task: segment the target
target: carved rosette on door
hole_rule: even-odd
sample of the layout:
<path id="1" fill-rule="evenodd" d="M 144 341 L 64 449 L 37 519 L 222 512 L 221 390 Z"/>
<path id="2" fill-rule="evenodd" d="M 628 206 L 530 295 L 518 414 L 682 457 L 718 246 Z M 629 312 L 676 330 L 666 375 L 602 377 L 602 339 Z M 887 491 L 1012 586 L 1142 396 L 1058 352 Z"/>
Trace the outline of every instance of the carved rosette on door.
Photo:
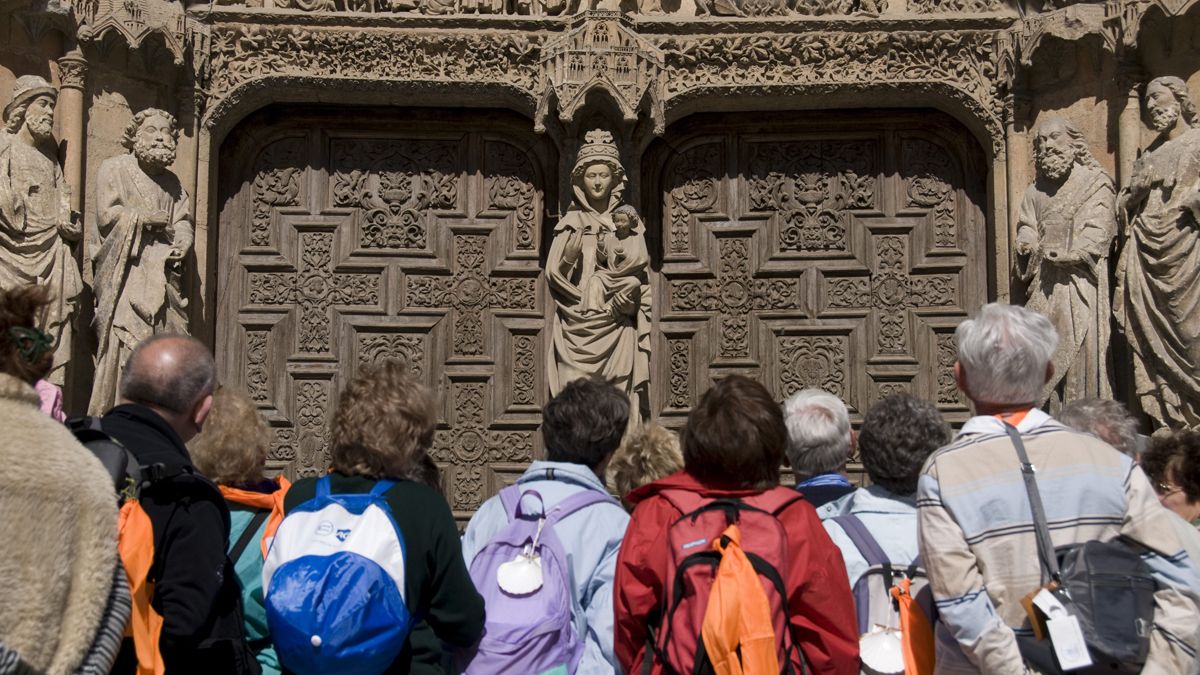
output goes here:
<path id="1" fill-rule="evenodd" d="M 763 122 L 750 129 L 734 120 L 712 123 L 710 136 L 701 132 L 669 141 L 674 150 L 661 168 L 663 262 L 655 301 L 659 311 L 652 399 L 656 413 L 668 426 L 681 426 L 691 404 L 712 381 L 734 372 L 761 378 L 780 400 L 805 387 L 819 387 L 846 400 L 857 421 L 873 401 L 902 390 L 937 401 L 951 421 L 965 419 L 968 412 L 953 387 L 953 328 L 969 310 L 986 302 L 986 264 L 968 265 L 968 259 L 984 260 L 984 223 L 980 207 L 984 175 L 978 149 L 964 131 L 946 132 L 954 122 L 900 114 L 808 124 L 803 118 Z"/>
<path id="2" fill-rule="evenodd" d="M 276 435 L 268 464 L 298 477 L 324 472 L 329 462 L 329 424 L 341 387 L 364 365 L 386 359 L 400 359 L 438 394 L 440 413 L 432 453 L 442 472 L 443 488 L 458 518 L 465 520 L 484 499 L 519 474 L 537 453 L 539 414 L 546 390 L 543 368 L 545 305 L 538 261 L 543 210 L 541 160 L 530 152 L 537 138 L 483 131 L 483 125 L 421 123 L 421 133 L 396 133 L 403 125 L 356 125 L 324 118 L 274 127 L 239 145 L 229 152 L 224 165 L 243 180 L 221 214 L 222 287 L 217 337 L 224 381 L 242 385 L 267 417 Z"/>

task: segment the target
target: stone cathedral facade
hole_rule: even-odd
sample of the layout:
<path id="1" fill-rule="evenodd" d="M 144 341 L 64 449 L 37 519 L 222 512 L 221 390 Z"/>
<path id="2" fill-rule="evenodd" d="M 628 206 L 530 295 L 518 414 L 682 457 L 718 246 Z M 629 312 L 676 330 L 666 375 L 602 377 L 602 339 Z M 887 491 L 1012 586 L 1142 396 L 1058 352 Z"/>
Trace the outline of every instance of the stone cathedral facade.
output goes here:
<path id="1" fill-rule="evenodd" d="M 1041 231 L 1021 215 L 1040 168 L 1034 152 L 1044 122 L 1060 119 L 1082 136 L 1108 193 L 1106 224 L 1088 263 L 1101 290 L 1064 320 L 1091 324 L 1105 344 L 1064 396 L 1098 380 L 1154 424 L 1191 423 L 1192 396 L 1159 367 L 1137 367 L 1136 344 L 1164 345 L 1162 336 L 1127 336 L 1111 307 L 1141 206 L 1121 197 L 1157 136 L 1142 103 L 1154 78 L 1173 75 L 1200 94 L 1200 10 L 1192 0 L 651 0 L 6 0 L 0 0 L 0 102 L 9 101 L 22 76 L 38 75 L 57 90 L 53 153 L 82 235 L 68 245 L 83 278 L 62 378 L 73 410 L 83 410 L 99 385 L 98 348 L 117 349 L 97 316 L 100 257 L 110 219 L 107 181 L 135 113 L 156 107 L 176 118 L 177 148 L 168 172 L 189 199 L 193 240 L 176 265 L 168 251 L 167 296 L 194 335 L 213 345 L 224 383 L 241 387 L 256 401 L 275 433 L 271 466 L 307 475 L 325 467 L 329 416 L 340 388 L 363 363 L 400 358 L 439 392 L 442 408 L 433 452 L 457 515 L 464 518 L 540 453 L 539 410 L 554 388 L 565 318 L 552 249 L 581 198 L 575 170 L 583 152 L 612 153 L 621 188 L 604 197 L 636 207 L 649 262 L 617 322 L 636 323 L 630 384 L 644 416 L 677 428 L 710 382 L 732 372 L 759 377 L 780 399 L 803 387 L 819 386 L 846 400 L 857 419 L 877 398 L 902 390 L 932 399 L 954 423 L 971 414 L 953 378 L 955 325 L 984 302 L 1032 297 L 1028 256 Z M 1200 178 L 1183 169 L 1175 189 L 1197 191 Z M 1067 224 L 1081 205 L 1071 202 L 1054 216 Z M 1167 388 L 1181 399 L 1154 407 Z"/>

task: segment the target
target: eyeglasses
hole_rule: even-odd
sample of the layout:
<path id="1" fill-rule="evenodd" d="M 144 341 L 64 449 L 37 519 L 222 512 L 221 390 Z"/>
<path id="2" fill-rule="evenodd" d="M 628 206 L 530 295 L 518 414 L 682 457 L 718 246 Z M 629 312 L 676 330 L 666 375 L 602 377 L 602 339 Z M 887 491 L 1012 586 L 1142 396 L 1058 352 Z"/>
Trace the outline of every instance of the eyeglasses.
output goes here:
<path id="1" fill-rule="evenodd" d="M 1164 498 L 1182 490 L 1180 486 L 1173 485 L 1171 484 L 1160 481 L 1155 483 L 1155 486 L 1160 498 Z"/>

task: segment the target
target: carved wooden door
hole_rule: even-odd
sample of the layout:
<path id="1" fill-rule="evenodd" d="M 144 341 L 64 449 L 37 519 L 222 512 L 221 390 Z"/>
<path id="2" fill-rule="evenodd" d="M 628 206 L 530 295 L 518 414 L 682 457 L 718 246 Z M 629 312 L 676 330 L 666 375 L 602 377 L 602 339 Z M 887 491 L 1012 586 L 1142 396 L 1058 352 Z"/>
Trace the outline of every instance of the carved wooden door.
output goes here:
<path id="1" fill-rule="evenodd" d="M 688 127 L 697 131 L 672 141 L 661 172 L 663 260 L 655 294 L 657 331 L 652 400 L 662 421 L 680 426 L 692 402 L 713 380 L 733 372 L 760 377 L 780 400 L 804 387 L 820 387 L 845 399 L 856 422 L 873 401 L 894 391 L 908 391 L 937 402 L 951 422 L 964 420 L 968 412 L 955 389 L 953 329 L 966 313 L 986 302 L 988 268 L 985 223 L 981 210 L 985 175 L 980 151 L 954 120 L 933 114 L 859 115 L 832 114 L 741 124 L 728 119 Z"/>
<path id="2" fill-rule="evenodd" d="M 284 124 L 250 124 L 227 143 L 222 162 L 228 188 L 221 216 L 218 272 L 217 351 L 224 382 L 243 387 L 269 420 L 274 434 L 269 466 L 301 476 L 322 472 L 328 464 L 329 423 L 339 390 L 361 365 L 389 357 L 403 361 L 439 394 L 440 412 L 433 454 L 442 470 L 445 492 L 460 520 L 531 462 L 541 441 L 536 432 L 544 399 L 543 336 L 545 304 L 538 263 L 543 203 L 541 168 L 549 162 L 535 151 L 541 141 L 511 125 L 451 115 L 406 119 L 392 112 L 378 115 L 294 116 Z"/>

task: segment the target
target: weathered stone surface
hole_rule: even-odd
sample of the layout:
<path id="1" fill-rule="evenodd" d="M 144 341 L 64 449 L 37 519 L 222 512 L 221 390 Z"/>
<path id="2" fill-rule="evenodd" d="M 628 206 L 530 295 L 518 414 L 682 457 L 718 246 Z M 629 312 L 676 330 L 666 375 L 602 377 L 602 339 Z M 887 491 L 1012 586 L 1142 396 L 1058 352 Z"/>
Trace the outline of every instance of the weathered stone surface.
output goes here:
<path id="1" fill-rule="evenodd" d="M 98 415 L 115 403 L 120 370 L 134 346 L 151 335 L 163 332 L 188 333 L 187 304 L 182 281 L 194 237 L 190 198 L 175 174 L 167 168 L 175 161 L 178 129 L 175 117 L 161 110 L 148 108 L 135 115 L 127 127 L 124 142 L 130 153 L 108 159 L 101 164 L 96 203 L 96 221 L 100 246 L 94 257 L 95 327 L 98 338 L 98 359 L 89 410 Z"/>
<path id="2" fill-rule="evenodd" d="M 45 78 L 26 74 L 15 81 L 12 98 L 4 106 L 5 129 L 0 132 L 0 287 L 10 288 L 20 285 L 46 285 L 55 297 L 39 326 L 59 342 L 54 357 L 54 368 L 49 379 L 60 385 L 64 382 L 65 367 L 71 356 L 74 316 L 83 287 L 79 267 L 71 245 L 82 237 L 78 215 L 70 209 L 71 194 L 58 161 L 56 144 L 53 134 L 53 114 L 58 92 Z"/>
<path id="3" fill-rule="evenodd" d="M 1016 244 L 1018 273 L 1028 286 L 1026 306 L 1050 317 L 1057 329 L 1060 340 L 1052 361 L 1056 372 L 1047 387 L 1045 403 L 1055 415 L 1065 400 L 1093 397 L 1108 398 L 1112 396 L 1109 350 L 1110 292 L 1108 257 L 1116 231 L 1114 188 L 1110 177 L 1100 168 L 1083 135 L 1072 123 L 1053 117 L 1039 125 L 1033 144 L 1038 178 L 1026 191 L 1021 206 Z"/>

